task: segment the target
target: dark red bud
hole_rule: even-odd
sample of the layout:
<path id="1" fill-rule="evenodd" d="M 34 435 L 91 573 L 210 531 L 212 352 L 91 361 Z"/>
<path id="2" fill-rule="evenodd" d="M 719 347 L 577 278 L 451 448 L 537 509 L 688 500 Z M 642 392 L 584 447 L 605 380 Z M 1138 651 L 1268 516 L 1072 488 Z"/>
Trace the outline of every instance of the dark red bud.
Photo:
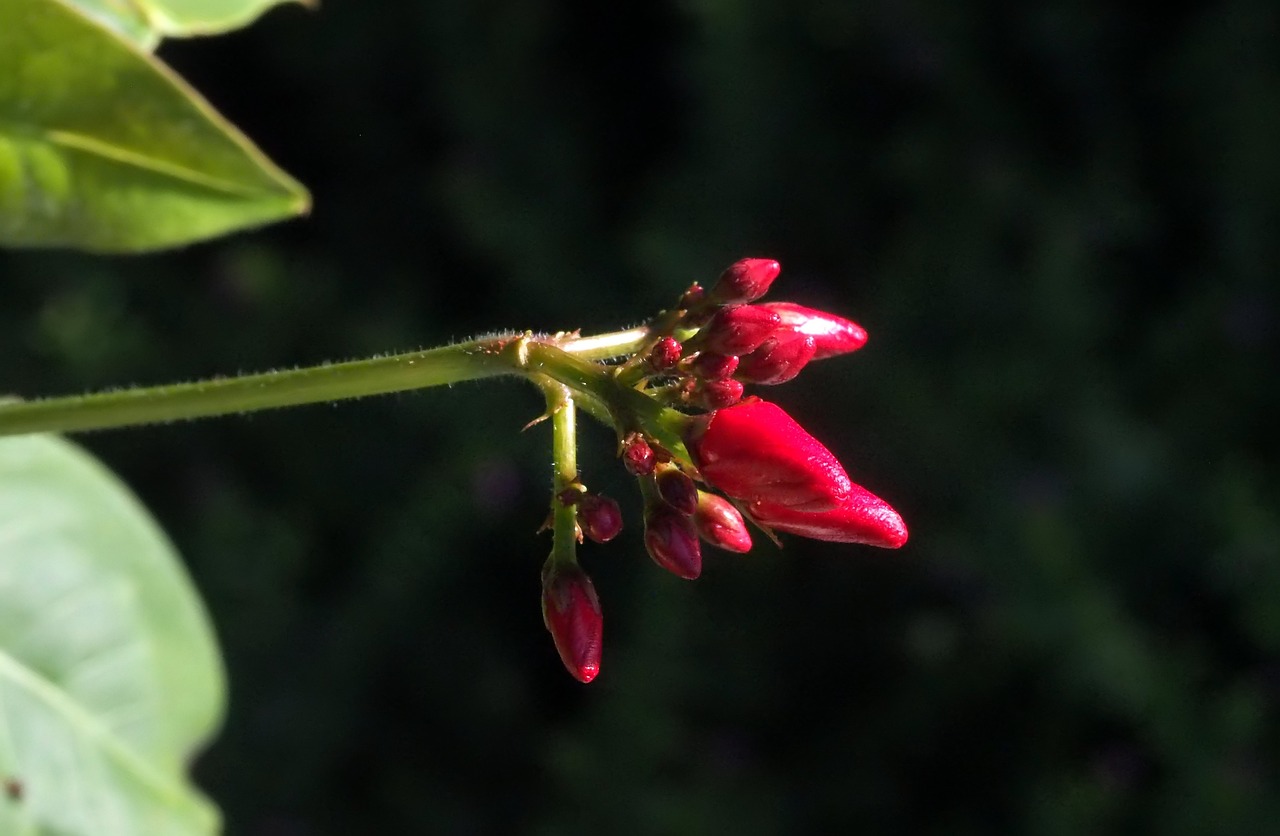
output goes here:
<path id="1" fill-rule="evenodd" d="M 621 531 L 623 524 L 621 511 L 617 502 L 608 497 L 592 494 L 583 494 L 577 501 L 577 520 L 585 536 L 596 543 L 605 543 L 615 538 Z"/>
<path id="2" fill-rule="evenodd" d="M 740 379 L 756 384 L 774 385 L 790 381 L 815 357 L 816 343 L 815 337 L 791 332 L 768 338 L 756 351 L 741 358 L 737 374 Z"/>
<path id="3" fill-rule="evenodd" d="M 694 393 L 694 399 L 697 404 L 705 408 L 715 410 L 731 406 L 737 403 L 741 400 L 744 390 L 743 382 L 730 378 L 700 382 Z"/>
<path id="4" fill-rule="evenodd" d="M 702 349 L 725 355 L 741 355 L 753 351 L 774 334 L 781 325 L 781 317 L 776 313 L 754 305 L 738 305 L 719 309 L 698 334 L 698 341 Z"/>
<path id="5" fill-rule="evenodd" d="M 847 543 L 858 543 L 893 549 L 901 547 L 907 540 L 908 532 L 900 515 L 885 501 L 855 484 L 850 494 L 839 507 L 824 512 L 808 513 L 766 502 L 753 502 L 748 507 L 749 513 L 760 523 L 776 530 L 819 540 Z"/>
<path id="6" fill-rule="evenodd" d="M 625 441 L 622 456 L 624 466 L 632 475 L 643 476 L 652 473 L 656 462 L 655 452 L 642 436 L 632 435 Z"/>
<path id="7" fill-rule="evenodd" d="M 781 266 L 776 260 L 759 258 L 747 258 L 738 261 L 725 270 L 709 293 L 709 298 L 716 304 L 739 304 L 753 301 L 765 295 L 780 272 Z"/>
<path id="8" fill-rule="evenodd" d="M 823 359 L 857 350 L 864 346 L 867 340 L 867 332 L 856 323 L 832 314 L 787 302 L 773 302 L 760 305 L 779 314 L 783 328 L 814 337 L 816 345 L 815 359 Z"/>
<path id="9" fill-rule="evenodd" d="M 834 455 L 778 406 L 756 398 L 750 398 L 736 405 L 695 418 L 685 440 L 703 480 L 734 498 L 750 502 L 762 501 L 807 512 L 825 511 L 840 507 L 852 492 L 852 482 Z"/>
<path id="10" fill-rule="evenodd" d="M 660 339 L 655 343 L 648 357 L 650 367 L 657 371 L 665 371 L 675 366 L 680 360 L 682 348 L 678 340 L 668 336 Z"/>
<path id="11" fill-rule="evenodd" d="M 745 522 L 741 514 L 729 501 L 718 495 L 707 492 L 700 492 L 697 507 L 693 519 L 697 531 L 701 538 L 712 545 L 725 550 L 737 553 L 746 553 L 752 548 L 752 541 Z"/>
<path id="12" fill-rule="evenodd" d="M 697 507 L 699 493 L 693 479 L 677 467 L 668 465 L 661 468 L 656 475 L 656 482 L 659 493 L 663 500 L 677 510 L 685 514 L 693 514 Z"/>
<path id="13" fill-rule="evenodd" d="M 652 505 L 646 512 L 644 542 L 651 559 L 661 567 L 684 579 L 695 579 L 701 574 L 701 546 L 691 517 L 663 503 Z"/>
<path id="14" fill-rule="evenodd" d="M 737 355 L 726 355 L 711 351 L 703 351 L 690 363 L 690 370 L 698 377 L 708 380 L 716 380 L 731 377 L 739 366 L 739 359 Z"/>
<path id="15" fill-rule="evenodd" d="M 686 309 L 700 304 L 706 296 L 705 290 L 698 284 L 694 282 L 685 292 L 678 303 L 678 307 Z"/>
<path id="16" fill-rule="evenodd" d="M 544 622 L 552 636 L 562 661 L 570 673 L 581 682 L 588 683 L 599 673 L 602 644 L 602 615 L 597 595 L 588 576 L 576 564 L 565 567 L 548 567 L 543 574 L 542 603 Z"/>

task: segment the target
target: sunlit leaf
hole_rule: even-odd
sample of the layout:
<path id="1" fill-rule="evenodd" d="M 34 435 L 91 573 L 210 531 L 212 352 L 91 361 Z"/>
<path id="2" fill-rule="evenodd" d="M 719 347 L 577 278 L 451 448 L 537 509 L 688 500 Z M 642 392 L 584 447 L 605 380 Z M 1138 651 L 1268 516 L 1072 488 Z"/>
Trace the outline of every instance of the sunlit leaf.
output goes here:
<path id="1" fill-rule="evenodd" d="M 0 438 L 0 782 L 0 834 L 82 834 L 90 836 L 209 833 L 218 829 L 218 811 L 190 785 L 185 775 L 187 761 L 217 727 L 224 709 L 225 686 L 215 641 L 204 610 L 170 543 L 129 491 L 92 457 L 65 440 L 49 436 Z"/>
<path id="2" fill-rule="evenodd" d="M 179 245 L 296 215 L 308 209 L 306 190 L 277 167 L 165 66 L 123 38 L 58 0 L 3 0 L 0 4 L 0 245 L 73 247 L 106 252 L 142 251 Z"/>
<path id="3" fill-rule="evenodd" d="M 273 6 L 291 2 L 313 5 L 312 0 L 66 0 L 89 16 L 120 32 L 147 49 L 153 48 L 162 37 L 183 37 L 218 34 L 246 26 Z"/>

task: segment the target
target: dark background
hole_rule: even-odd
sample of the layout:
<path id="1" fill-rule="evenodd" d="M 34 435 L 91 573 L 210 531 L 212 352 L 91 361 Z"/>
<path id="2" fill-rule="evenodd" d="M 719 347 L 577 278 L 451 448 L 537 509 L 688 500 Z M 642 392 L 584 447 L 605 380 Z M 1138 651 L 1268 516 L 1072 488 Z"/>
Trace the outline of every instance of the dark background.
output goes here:
<path id="1" fill-rule="evenodd" d="M 710 555 L 703 579 L 687 584 L 653 567 L 639 543 L 639 499 L 612 458 L 610 434 L 591 426 L 581 455 L 589 484 L 621 498 L 630 528 L 613 544 L 583 550 L 607 614 L 603 674 L 587 688 L 565 674 L 540 620 L 538 572 L 550 540 L 534 534 L 547 502 L 549 432 L 517 432 L 541 405 L 534 389 L 502 382 L 82 438 L 140 492 L 177 542 L 214 616 L 231 676 L 230 718 L 195 770 L 236 835 L 511 832 L 985 834 L 1274 833 L 1280 821 L 1280 447 L 1279 443 L 1280 63 L 1276 4 L 1261 0 L 1133 14 L 1108 3 L 785 2 L 329 2 L 317 14 L 281 8 L 241 34 L 163 47 L 161 54 L 315 193 L 311 218 L 159 256 L 101 259 L 65 253 L 0 253 L 2 389 L 35 396 L 343 359 L 512 328 L 603 330 L 636 322 L 742 255 L 772 255 L 785 265 L 774 296 L 846 313 L 870 330 L 869 347 L 768 393 L 834 449 L 857 479 L 898 506 L 913 532 L 901 553 L 789 539 L 746 556 Z"/>

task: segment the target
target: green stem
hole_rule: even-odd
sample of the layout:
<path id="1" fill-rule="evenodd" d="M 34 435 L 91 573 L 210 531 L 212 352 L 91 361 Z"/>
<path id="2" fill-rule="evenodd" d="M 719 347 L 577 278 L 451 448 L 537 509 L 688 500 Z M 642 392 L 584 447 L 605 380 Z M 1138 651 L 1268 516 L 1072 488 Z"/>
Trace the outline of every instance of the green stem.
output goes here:
<path id="1" fill-rule="evenodd" d="M 443 347 L 348 362 L 234 377 L 32 401 L 0 403 L 0 436 L 39 432 L 71 432 L 173 421 L 391 393 L 504 375 L 547 377 L 572 390 L 589 413 L 621 434 L 639 429 L 647 432 L 675 454 L 688 457 L 679 436 L 686 417 L 641 393 L 618 384 L 608 367 L 592 360 L 644 344 L 649 330 L 641 328 L 593 337 L 542 337 L 506 335 Z"/>
<path id="2" fill-rule="evenodd" d="M 551 416 L 553 439 L 552 447 L 553 457 L 552 521 L 553 545 L 549 562 L 562 566 L 576 562 L 576 547 L 579 535 L 575 505 L 561 501 L 562 494 L 573 487 L 578 481 L 576 458 L 576 410 L 573 396 L 565 386 L 547 380 L 542 385 L 546 398 L 547 409 Z"/>
<path id="3" fill-rule="evenodd" d="M 32 401 L 0 404 L 0 436 L 36 432 L 62 432 L 101 429 L 212 416 L 389 393 L 516 373 L 520 362 L 511 349 L 520 341 L 509 337 L 461 343 L 445 347 L 348 362 L 234 377 Z"/>

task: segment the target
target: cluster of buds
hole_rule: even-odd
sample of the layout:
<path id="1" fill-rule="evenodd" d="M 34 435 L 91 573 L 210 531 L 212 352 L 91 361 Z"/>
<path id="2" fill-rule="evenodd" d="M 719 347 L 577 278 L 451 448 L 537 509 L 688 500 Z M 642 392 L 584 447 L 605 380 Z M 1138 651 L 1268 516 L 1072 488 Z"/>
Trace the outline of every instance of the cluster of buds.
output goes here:
<path id="1" fill-rule="evenodd" d="M 693 284 L 675 309 L 661 314 L 649 323 L 645 344 L 619 364 L 605 366 L 615 386 L 639 392 L 661 405 L 659 423 L 670 432 L 663 435 L 641 421 L 619 420 L 620 459 L 637 481 L 644 504 L 644 546 L 655 564 L 681 578 L 696 579 L 702 572 L 702 543 L 737 554 L 752 549 L 749 521 L 773 539 L 777 531 L 819 540 L 896 548 L 906 543 L 907 529 L 891 505 L 853 482 L 837 458 L 777 405 L 744 393 L 747 385 L 776 385 L 793 379 L 811 362 L 855 351 L 866 343 L 867 334 L 856 322 L 789 302 L 760 302 L 781 271 L 777 260 L 750 258 L 734 263 L 708 290 Z M 596 590 L 576 561 L 554 551 L 543 577 L 543 617 L 567 668 L 580 681 L 589 682 L 599 671 L 602 619 Z M 617 503 L 578 488 L 558 497 L 576 510 L 575 536 L 603 543 L 618 535 L 623 519 Z"/>

